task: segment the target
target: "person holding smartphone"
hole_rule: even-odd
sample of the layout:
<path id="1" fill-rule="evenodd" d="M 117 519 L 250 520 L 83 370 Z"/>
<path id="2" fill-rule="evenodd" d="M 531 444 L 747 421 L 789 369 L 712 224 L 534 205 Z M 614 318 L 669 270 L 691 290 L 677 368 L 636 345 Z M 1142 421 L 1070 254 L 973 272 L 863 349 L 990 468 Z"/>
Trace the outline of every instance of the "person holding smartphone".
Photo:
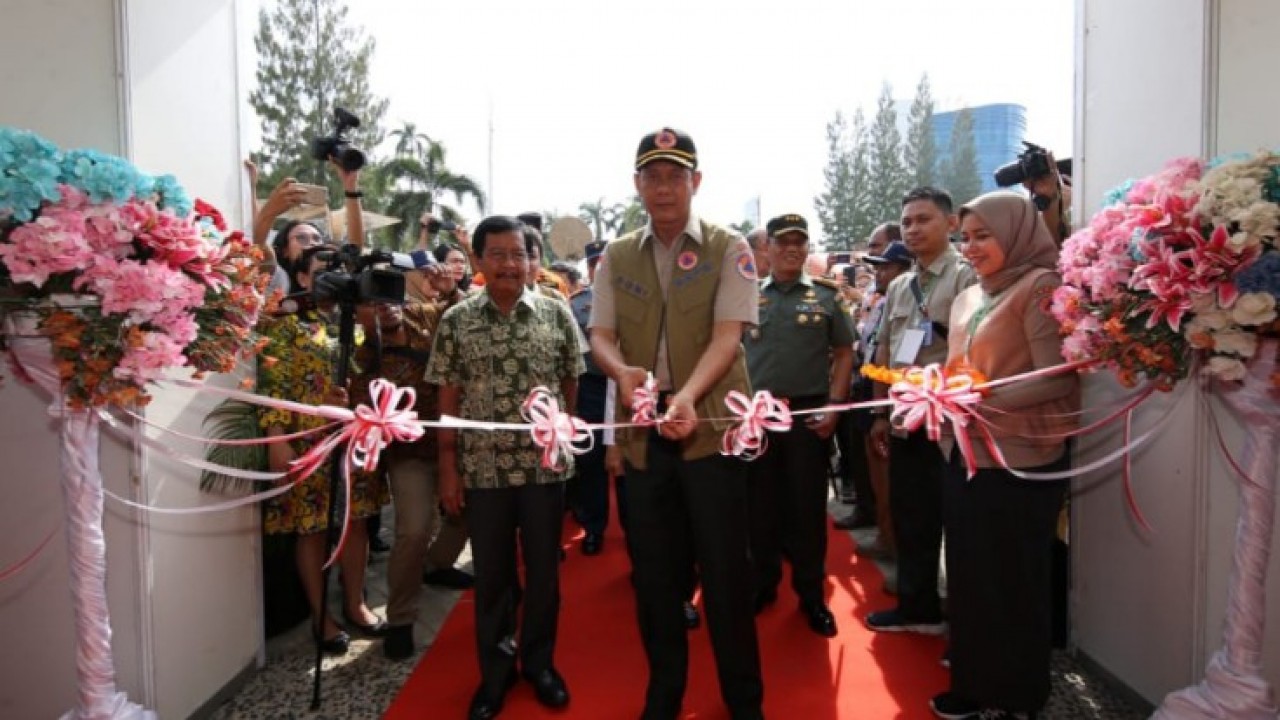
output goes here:
<path id="1" fill-rule="evenodd" d="M 759 324 L 745 332 L 743 341 L 753 389 L 766 390 L 787 403 L 793 412 L 847 401 L 852 370 L 854 333 L 849 315 L 843 305 L 835 282 L 804 273 L 810 243 L 806 219 L 796 213 L 773 218 L 766 224 L 771 274 L 760 283 Z M 783 555 L 792 565 L 792 585 L 811 630 L 828 638 L 837 635 L 836 621 L 825 600 L 827 465 L 831 438 L 839 420 L 839 413 L 827 412 L 798 417 L 788 432 L 768 432 L 766 452 L 748 466 L 750 491 L 749 510 L 752 555 L 756 562 L 756 613 L 776 601 Z"/>

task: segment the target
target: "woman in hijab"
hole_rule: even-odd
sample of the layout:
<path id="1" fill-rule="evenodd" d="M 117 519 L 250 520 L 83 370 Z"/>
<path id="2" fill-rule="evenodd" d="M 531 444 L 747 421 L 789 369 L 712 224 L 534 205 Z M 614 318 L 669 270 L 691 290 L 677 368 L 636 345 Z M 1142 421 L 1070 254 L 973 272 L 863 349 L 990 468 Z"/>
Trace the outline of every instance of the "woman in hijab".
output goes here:
<path id="1" fill-rule="evenodd" d="M 944 514 L 950 624 L 951 691 L 936 696 L 931 704 L 938 717 L 1034 717 L 1049 699 L 1051 636 L 1051 548 L 1068 480 L 1022 480 L 1009 469 L 1040 473 L 1064 472 L 1070 465 L 1065 434 L 1073 428 L 1080 405 L 1079 379 L 1073 372 L 1009 384 L 988 392 L 979 410 L 982 419 L 968 426 L 977 468 L 972 478 L 953 438 L 944 438 L 942 450 L 949 464 L 944 486 Z M 965 242 L 964 254 L 980 280 L 957 297 L 951 311 L 948 367 L 995 380 L 1062 364 L 1060 328 L 1048 311 L 1049 299 L 1062 280 L 1055 270 L 1059 251 L 1032 201 L 1014 193 L 996 191 L 967 203 L 959 212 Z M 1003 454 L 1003 465 L 988 452 L 979 425 L 985 426 Z"/>

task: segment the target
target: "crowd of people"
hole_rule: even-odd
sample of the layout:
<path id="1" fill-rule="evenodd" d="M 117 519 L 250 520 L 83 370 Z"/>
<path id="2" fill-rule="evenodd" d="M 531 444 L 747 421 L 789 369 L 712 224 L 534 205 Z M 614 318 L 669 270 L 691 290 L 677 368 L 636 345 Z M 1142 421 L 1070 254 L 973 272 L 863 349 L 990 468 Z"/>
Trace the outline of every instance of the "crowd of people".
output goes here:
<path id="1" fill-rule="evenodd" d="M 722 452 L 727 396 L 766 390 L 797 412 L 887 397 L 886 372 L 933 363 L 993 381 L 1060 364 L 1060 339 L 1046 302 L 1056 285 L 1060 213 L 1051 232 L 1034 201 L 1014 192 L 989 193 L 957 208 L 943 188 L 915 187 L 902 198 L 901 214 L 873 229 L 864 252 L 831 264 L 816 255 L 804 215 L 782 214 L 745 238 L 696 214 L 692 201 L 702 181 L 696 146 L 688 134 L 666 127 L 641 138 L 633 164 L 635 188 L 650 218 L 646 227 L 607 242 L 599 238 L 585 246 L 585 277 L 568 262 L 544 267 L 541 217 L 493 215 L 439 243 L 427 215 L 405 279 L 405 302 L 362 301 L 355 313 L 364 338 L 351 357 L 350 384 L 337 383 L 330 308 L 316 297 L 317 276 L 337 249 L 319 224 L 278 219 L 303 199 L 295 183 L 285 179 L 256 213 L 254 230 L 285 303 L 260 329 L 271 340 L 259 370 L 259 392 L 308 404 L 366 403 L 375 377 L 414 389 L 420 419 L 446 415 L 488 423 L 522 423 L 521 407 L 536 387 L 588 422 L 629 421 L 638 390 L 654 381 L 657 425 L 596 431 L 592 451 L 548 463 L 526 431 L 430 429 L 415 443 L 390 447 L 377 470 L 352 479 L 349 538 L 341 556 L 342 622 L 320 610 L 331 498 L 325 469 L 265 505 L 265 533 L 296 535 L 296 569 L 310 607 L 312 632 L 325 653 L 346 653 L 350 631 L 381 638 L 388 659 L 414 656 L 413 626 L 423 581 L 475 588 L 475 638 L 481 680 L 469 708 L 470 720 L 497 717 L 509 688 L 523 676 L 548 708 L 569 705 L 570 688 L 555 666 L 563 518 L 569 511 L 583 529 L 582 555 L 601 553 L 613 495 L 624 534 L 648 674 L 641 719 L 678 718 L 688 677 L 688 631 L 706 618 L 723 701 L 734 720 L 762 719 L 764 690 L 755 617 L 777 603 L 785 559 L 797 608 L 815 634 L 834 638 L 840 622 L 827 605 L 828 500 L 833 488 L 856 508 L 836 528 L 876 527 L 876 537 L 857 552 L 896 563 L 895 603 L 861 619 L 873 632 L 947 635 L 951 687 L 930 702 L 938 718 L 1034 717 L 1048 700 L 1051 641 L 1051 552 L 1068 482 L 1022 480 L 1015 471 L 1065 474 L 1071 465 L 1067 437 L 1081 404 L 1074 375 L 1053 375 L 988 392 L 979 411 L 1004 460 L 977 444 L 973 473 L 948 434 L 939 441 L 891 424 L 888 409 L 798 414 L 790 431 L 772 431 L 754 459 Z M 389 500 L 395 510 L 385 620 L 367 607 L 362 590 L 372 536 L 367 524 Z M 349 243 L 364 246 L 359 171 L 341 170 Z M 259 416 L 264 435 L 295 434 L 317 421 L 274 409 Z M 269 468 L 286 471 L 311 440 L 271 444 Z M 453 566 L 469 540 L 475 577 Z M 1062 192 L 1061 181 L 1036 178 L 1036 193 Z M 939 593 L 939 562 L 946 564 L 946 601 Z"/>

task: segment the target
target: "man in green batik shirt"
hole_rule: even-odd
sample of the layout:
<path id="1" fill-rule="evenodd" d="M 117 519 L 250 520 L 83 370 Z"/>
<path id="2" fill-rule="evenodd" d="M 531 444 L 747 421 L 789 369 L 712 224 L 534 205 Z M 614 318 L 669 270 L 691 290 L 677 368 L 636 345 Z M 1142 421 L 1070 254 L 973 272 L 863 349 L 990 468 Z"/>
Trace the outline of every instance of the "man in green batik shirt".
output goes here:
<path id="1" fill-rule="evenodd" d="M 482 720 L 496 716 L 516 675 L 515 658 L 502 649 L 502 640 L 515 633 L 516 547 L 517 530 L 526 572 L 519 652 L 523 676 L 532 683 L 538 700 L 547 707 L 560 708 L 569 702 L 568 689 L 553 664 L 560 598 L 558 580 L 560 539 L 564 506 L 563 483 L 572 467 L 571 458 L 562 456 L 560 469 L 542 466 L 542 453 L 528 431 L 462 430 L 460 453 L 457 430 L 439 430 L 440 498 L 447 512 L 456 514 L 466 507 L 476 577 L 475 590 L 476 637 L 482 681 L 471 702 L 469 719 Z M 561 411 L 575 407 L 578 376 L 585 371 L 574 320 L 566 303 L 541 296 L 527 288 L 524 282 L 532 244 L 516 218 L 495 215 L 480 222 L 474 234 L 473 247 L 487 281 L 482 291 L 455 304 L 441 319 L 425 378 L 439 386 L 440 413 L 482 422 L 523 423 L 520 408 L 533 388 L 543 386 L 555 394 Z"/>

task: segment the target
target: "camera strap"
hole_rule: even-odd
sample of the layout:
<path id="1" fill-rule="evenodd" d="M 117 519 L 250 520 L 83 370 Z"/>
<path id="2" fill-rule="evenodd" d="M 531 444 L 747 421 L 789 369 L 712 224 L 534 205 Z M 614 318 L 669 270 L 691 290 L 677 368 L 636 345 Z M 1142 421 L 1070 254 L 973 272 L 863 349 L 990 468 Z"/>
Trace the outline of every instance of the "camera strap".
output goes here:
<path id="1" fill-rule="evenodd" d="M 940 322 L 931 320 L 927 305 L 926 290 L 922 289 L 918 281 L 919 270 L 910 277 L 909 286 L 924 320 L 929 321 L 932 328 L 933 333 L 944 341 L 948 339 L 948 327 Z M 928 288 L 931 289 L 934 282 L 937 278 L 931 277 L 927 283 Z"/>

